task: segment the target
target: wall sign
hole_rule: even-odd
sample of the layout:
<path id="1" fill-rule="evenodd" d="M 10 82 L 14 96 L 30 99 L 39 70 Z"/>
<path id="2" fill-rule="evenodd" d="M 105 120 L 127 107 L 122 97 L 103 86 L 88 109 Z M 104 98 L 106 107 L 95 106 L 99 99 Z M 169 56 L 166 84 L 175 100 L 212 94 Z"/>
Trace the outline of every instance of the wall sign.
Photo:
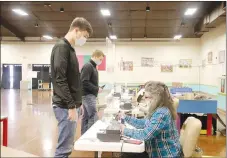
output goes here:
<path id="1" fill-rule="evenodd" d="M 123 64 L 123 71 L 133 71 L 133 61 L 124 61 Z"/>
<path id="2" fill-rule="evenodd" d="M 154 58 L 148 58 L 142 57 L 141 60 L 141 66 L 144 67 L 153 67 L 154 65 Z"/>
<path id="3" fill-rule="evenodd" d="M 173 65 L 161 65 L 161 72 L 173 72 Z"/>
<path id="4" fill-rule="evenodd" d="M 192 64 L 192 59 L 181 59 L 179 62 L 179 68 L 191 68 Z"/>
<path id="5" fill-rule="evenodd" d="M 211 64 L 213 60 L 213 54 L 214 53 L 210 52 L 208 54 L 208 63 L 210 63 Z"/>
<path id="6" fill-rule="evenodd" d="M 226 53 L 225 55 L 225 50 L 223 50 L 219 52 L 219 63 L 225 63 L 226 58 L 225 57 Z"/>

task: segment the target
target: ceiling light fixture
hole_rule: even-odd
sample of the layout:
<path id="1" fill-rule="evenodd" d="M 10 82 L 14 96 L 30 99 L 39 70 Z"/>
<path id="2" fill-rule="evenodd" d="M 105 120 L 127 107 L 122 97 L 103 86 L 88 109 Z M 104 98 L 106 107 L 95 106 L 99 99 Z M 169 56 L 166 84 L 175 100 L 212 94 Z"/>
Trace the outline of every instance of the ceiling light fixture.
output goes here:
<path id="1" fill-rule="evenodd" d="M 175 40 L 179 40 L 182 36 L 183 35 L 175 35 L 174 38 Z"/>
<path id="2" fill-rule="evenodd" d="M 183 26 L 184 28 L 185 24 L 184 22 L 183 22 L 181 22 L 181 26 Z"/>
<path id="3" fill-rule="evenodd" d="M 110 16 L 111 15 L 109 10 L 107 9 L 101 9 L 101 12 L 103 16 Z"/>
<path id="4" fill-rule="evenodd" d="M 43 37 L 49 40 L 53 39 L 54 38 L 48 35 L 43 35 Z"/>
<path id="5" fill-rule="evenodd" d="M 193 15 L 196 11 L 198 9 L 194 8 L 188 8 L 185 13 L 185 15 Z"/>
<path id="6" fill-rule="evenodd" d="M 117 39 L 117 36 L 115 35 L 110 35 L 110 39 Z"/>
<path id="7" fill-rule="evenodd" d="M 18 14 L 23 16 L 27 16 L 28 14 L 24 11 L 20 9 L 12 9 L 12 11 Z"/>
<path id="8" fill-rule="evenodd" d="M 146 8 L 146 11 L 150 11 L 150 7 L 148 5 Z"/>
<path id="9" fill-rule="evenodd" d="M 60 12 L 64 12 L 64 8 L 62 6 L 60 9 Z"/>
<path id="10" fill-rule="evenodd" d="M 35 25 L 35 27 L 38 27 L 39 26 L 37 22 Z"/>
<path id="11" fill-rule="evenodd" d="M 109 25 L 107 26 L 112 27 L 112 24 L 110 23 L 107 24 Z"/>
<path id="12" fill-rule="evenodd" d="M 47 7 L 47 6 L 51 7 L 51 4 L 44 4 L 45 7 Z"/>

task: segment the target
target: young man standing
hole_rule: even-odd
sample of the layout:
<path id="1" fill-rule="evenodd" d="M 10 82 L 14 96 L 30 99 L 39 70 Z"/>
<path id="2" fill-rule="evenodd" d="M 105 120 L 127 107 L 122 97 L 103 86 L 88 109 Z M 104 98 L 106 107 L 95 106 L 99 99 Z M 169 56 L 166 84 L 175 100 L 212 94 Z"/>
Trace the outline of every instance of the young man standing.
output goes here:
<path id="1" fill-rule="evenodd" d="M 98 82 L 98 72 L 96 67 L 101 64 L 103 59 L 104 59 L 104 54 L 102 51 L 98 50 L 96 50 L 92 55 L 91 60 L 83 66 L 83 67 L 81 71 L 82 91 L 83 93 L 82 99 L 83 109 L 82 124 L 81 129 L 81 135 L 85 133 L 95 122 L 97 119 L 96 102 L 96 98 L 98 94 L 98 92 L 102 92 L 102 88 L 99 88 Z"/>
<path id="2" fill-rule="evenodd" d="M 81 105 L 81 92 L 80 77 L 79 66 L 75 51 L 73 47 L 78 45 L 81 46 L 86 43 L 86 39 L 93 33 L 92 28 L 90 24 L 86 19 L 82 18 L 75 18 L 71 24 L 70 28 L 68 32 L 63 39 L 59 40 L 55 45 L 52 50 L 51 59 L 51 74 L 53 86 L 53 97 L 52 99 L 55 116 L 58 122 L 58 142 L 55 153 L 55 157 L 67 157 L 71 154 L 74 140 L 74 136 L 76 131 L 76 122 L 78 118 L 77 110 Z"/>

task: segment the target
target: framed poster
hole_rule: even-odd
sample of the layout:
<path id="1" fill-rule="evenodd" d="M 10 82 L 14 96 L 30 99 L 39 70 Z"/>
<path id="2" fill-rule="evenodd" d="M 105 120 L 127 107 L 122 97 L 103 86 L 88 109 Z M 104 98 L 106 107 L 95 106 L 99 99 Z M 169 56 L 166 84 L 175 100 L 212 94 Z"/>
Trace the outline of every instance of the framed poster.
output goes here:
<path id="1" fill-rule="evenodd" d="M 161 65 L 161 72 L 173 72 L 173 65 Z"/>
<path id="2" fill-rule="evenodd" d="M 154 65 L 154 58 L 148 58 L 142 57 L 141 60 L 141 66 L 144 67 L 153 67 Z"/>
<path id="3" fill-rule="evenodd" d="M 123 64 L 123 71 L 133 71 L 133 61 L 124 61 Z"/>
<path id="4" fill-rule="evenodd" d="M 225 79 L 223 78 L 221 78 L 221 87 L 220 91 L 221 93 L 225 93 Z"/>
<path id="5" fill-rule="evenodd" d="M 219 52 L 219 63 L 225 63 L 226 58 L 225 57 L 225 50 L 223 50 Z"/>
<path id="6" fill-rule="evenodd" d="M 213 54 L 214 53 L 210 52 L 208 54 L 208 63 L 212 63 L 213 58 Z"/>
<path id="7" fill-rule="evenodd" d="M 192 64 L 192 59 L 181 59 L 179 62 L 179 67 L 182 68 L 191 68 Z"/>

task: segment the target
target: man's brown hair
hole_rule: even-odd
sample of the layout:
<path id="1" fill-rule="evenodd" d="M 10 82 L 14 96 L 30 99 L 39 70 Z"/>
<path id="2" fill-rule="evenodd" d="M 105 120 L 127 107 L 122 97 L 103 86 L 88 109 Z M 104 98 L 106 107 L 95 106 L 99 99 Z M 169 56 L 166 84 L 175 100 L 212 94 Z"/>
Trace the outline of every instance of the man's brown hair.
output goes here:
<path id="1" fill-rule="evenodd" d="M 95 50 L 92 55 L 92 57 L 98 57 L 103 56 L 104 57 L 105 56 L 103 52 L 100 50 Z"/>
<path id="2" fill-rule="evenodd" d="M 72 31 L 74 28 L 78 27 L 80 30 L 84 31 L 87 31 L 90 37 L 93 33 L 93 30 L 91 25 L 85 18 L 81 17 L 76 17 L 78 18 L 75 18 L 72 22 L 70 26 L 70 29 L 68 30 Z"/>

